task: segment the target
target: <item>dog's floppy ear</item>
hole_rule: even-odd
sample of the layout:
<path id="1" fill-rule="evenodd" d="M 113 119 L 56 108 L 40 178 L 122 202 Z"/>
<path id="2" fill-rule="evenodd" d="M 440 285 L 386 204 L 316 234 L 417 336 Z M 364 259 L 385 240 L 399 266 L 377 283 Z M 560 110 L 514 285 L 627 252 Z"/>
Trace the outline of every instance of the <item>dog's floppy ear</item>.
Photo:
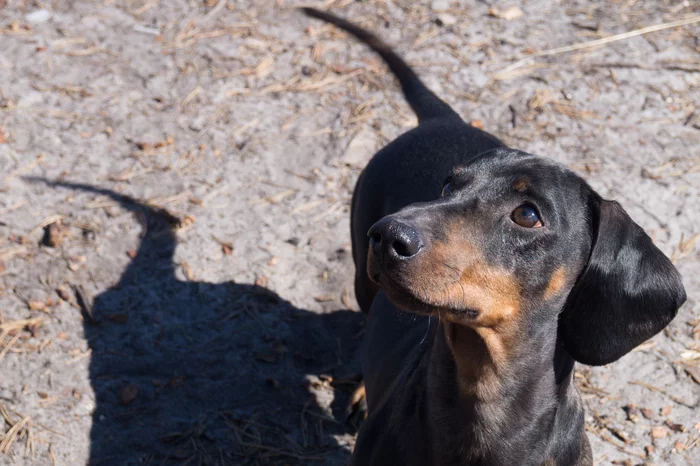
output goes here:
<path id="1" fill-rule="evenodd" d="M 593 236 L 592 249 L 588 263 L 568 297 L 564 309 L 560 315 L 559 332 L 566 349 L 576 361 L 590 365 L 603 365 L 615 361 L 649 338 L 662 330 L 675 316 L 686 297 L 680 275 L 669 259 L 656 247 L 640 226 L 634 222 L 617 202 L 604 200 L 596 195 L 590 203 Z"/>

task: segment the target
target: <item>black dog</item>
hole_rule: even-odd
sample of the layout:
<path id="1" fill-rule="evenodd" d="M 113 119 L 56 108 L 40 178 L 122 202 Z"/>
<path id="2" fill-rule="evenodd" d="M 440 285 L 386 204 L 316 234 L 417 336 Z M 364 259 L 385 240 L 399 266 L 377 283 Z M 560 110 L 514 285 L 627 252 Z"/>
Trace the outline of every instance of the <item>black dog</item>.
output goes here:
<path id="1" fill-rule="evenodd" d="M 498 139 L 463 122 L 451 108 L 428 90 L 406 63 L 374 35 L 328 13 L 306 8 L 306 14 L 330 22 L 362 40 L 381 56 L 399 80 L 406 98 L 418 116 L 419 125 L 378 152 L 363 171 L 355 189 L 352 207 L 352 234 L 357 298 L 368 319 L 364 372 L 369 415 L 359 434 L 352 465 L 591 465 L 592 455 L 584 430 L 582 402 L 572 382 L 574 361 L 597 366 L 613 362 L 664 328 L 675 316 L 686 295 L 678 271 L 617 203 L 600 198 L 579 176 L 550 160 L 507 148 Z"/>

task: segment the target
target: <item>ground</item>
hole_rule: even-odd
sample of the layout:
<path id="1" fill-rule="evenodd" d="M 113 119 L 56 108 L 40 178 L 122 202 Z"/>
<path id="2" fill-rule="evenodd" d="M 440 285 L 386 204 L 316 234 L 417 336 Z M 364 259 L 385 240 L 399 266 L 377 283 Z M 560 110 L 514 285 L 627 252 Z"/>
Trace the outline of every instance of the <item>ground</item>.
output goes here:
<path id="1" fill-rule="evenodd" d="M 378 58 L 346 35 L 296 13 L 297 0 L 0 0 L 0 415 L 0 464 L 346 464 L 355 438 L 342 413 L 358 375 L 363 319 L 354 302 L 349 237 L 349 200 L 358 172 L 374 151 L 415 124 L 415 119 Z M 700 303 L 700 210 L 700 33 L 698 22 L 572 51 L 532 54 L 699 15 L 698 2 L 625 0 L 603 2 L 332 0 L 316 3 L 376 31 L 406 57 L 426 82 L 468 121 L 484 127 L 511 146 L 551 158 L 579 172 L 605 197 L 618 199 L 683 273 L 689 298 L 670 327 L 616 363 L 600 368 L 578 367 L 576 379 L 586 404 L 588 433 L 598 464 L 700 464 Z"/>

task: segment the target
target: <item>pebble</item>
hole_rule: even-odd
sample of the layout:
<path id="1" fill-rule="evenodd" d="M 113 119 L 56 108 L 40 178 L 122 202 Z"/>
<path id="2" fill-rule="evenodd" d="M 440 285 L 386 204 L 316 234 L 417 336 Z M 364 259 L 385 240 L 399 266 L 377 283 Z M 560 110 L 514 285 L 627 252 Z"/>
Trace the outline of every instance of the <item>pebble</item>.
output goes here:
<path id="1" fill-rule="evenodd" d="M 365 127 L 352 139 L 348 145 L 342 160 L 346 164 L 353 167 L 364 167 L 377 149 L 378 143 L 377 137 L 375 133 L 371 128 Z"/>
<path id="2" fill-rule="evenodd" d="M 449 9 L 449 0 L 433 0 L 431 4 L 431 7 L 433 11 L 444 11 Z"/>
<path id="3" fill-rule="evenodd" d="M 25 19 L 28 23 L 35 24 L 39 24 L 48 21 L 52 15 L 50 11 L 44 9 L 40 9 L 32 12 L 25 15 Z"/>
<path id="4" fill-rule="evenodd" d="M 446 13 L 443 13 L 436 15 L 436 23 L 440 26 L 449 26 L 453 25 L 457 23 L 457 18 L 453 15 Z"/>

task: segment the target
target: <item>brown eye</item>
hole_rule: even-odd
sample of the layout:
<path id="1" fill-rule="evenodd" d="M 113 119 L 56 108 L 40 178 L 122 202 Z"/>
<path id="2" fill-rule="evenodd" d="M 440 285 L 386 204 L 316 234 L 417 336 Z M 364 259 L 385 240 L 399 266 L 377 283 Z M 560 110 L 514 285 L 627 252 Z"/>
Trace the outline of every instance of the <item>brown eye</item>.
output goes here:
<path id="1" fill-rule="evenodd" d="M 535 208 L 527 204 L 523 204 L 516 208 L 513 212 L 511 217 L 514 222 L 519 225 L 526 228 L 539 228 L 543 226 L 543 225 Z"/>
<path id="2" fill-rule="evenodd" d="M 446 182 L 442 188 L 441 197 L 445 197 L 451 194 L 451 184 L 450 182 Z"/>

